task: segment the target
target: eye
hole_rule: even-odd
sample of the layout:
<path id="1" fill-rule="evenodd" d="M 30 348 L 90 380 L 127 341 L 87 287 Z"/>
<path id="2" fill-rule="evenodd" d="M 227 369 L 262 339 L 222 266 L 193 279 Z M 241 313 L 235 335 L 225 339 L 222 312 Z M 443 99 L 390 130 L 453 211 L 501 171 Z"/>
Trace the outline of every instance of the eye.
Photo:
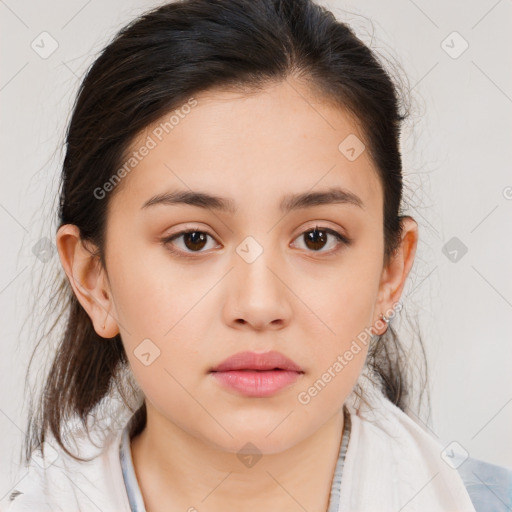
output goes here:
<path id="1" fill-rule="evenodd" d="M 208 237 L 213 240 L 213 237 L 208 233 L 195 228 L 191 228 L 174 234 L 169 237 L 163 239 L 162 243 L 169 248 L 170 251 L 177 253 L 195 253 L 206 252 L 202 250 L 208 244 Z M 181 238 L 182 238 L 182 244 L 177 244 L 171 243 Z M 177 250 L 171 246 L 173 245 L 182 245 Z"/>
<path id="2" fill-rule="evenodd" d="M 303 232 L 296 240 L 303 240 L 306 248 L 311 250 L 313 252 L 319 252 L 323 253 L 328 252 L 336 252 L 336 246 L 342 245 L 346 246 L 350 245 L 351 241 L 352 240 L 332 229 L 323 227 L 315 226 L 314 228 Z M 333 239 L 330 247 L 334 246 L 334 250 L 320 250 L 327 245 L 329 238 Z"/>
<path id="3" fill-rule="evenodd" d="M 304 232 L 294 240 L 303 240 L 306 248 L 311 252 L 324 253 L 337 252 L 336 246 L 347 246 L 351 244 L 351 239 L 330 228 L 316 226 Z M 213 236 L 199 228 L 189 228 L 162 239 L 162 243 L 172 252 L 177 254 L 186 256 L 193 253 L 198 253 L 207 252 L 203 249 L 208 245 L 208 238 L 214 240 Z M 332 250 L 321 250 L 328 245 L 330 237 Z M 179 245 L 174 241 L 182 239 Z"/>

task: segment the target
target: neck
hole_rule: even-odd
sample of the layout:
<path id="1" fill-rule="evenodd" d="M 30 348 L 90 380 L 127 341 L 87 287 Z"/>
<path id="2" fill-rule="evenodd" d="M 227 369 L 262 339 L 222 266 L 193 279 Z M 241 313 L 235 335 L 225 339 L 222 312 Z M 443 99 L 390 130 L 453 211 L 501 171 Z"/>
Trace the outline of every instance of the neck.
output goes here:
<path id="1" fill-rule="evenodd" d="M 268 512 L 287 510 L 327 510 L 333 477 L 337 463 L 344 424 L 343 411 L 339 411 L 311 435 L 292 447 L 277 453 L 265 454 L 253 464 L 250 458 L 245 466 L 235 453 L 227 452 L 200 439 L 159 415 L 149 404 L 145 429 L 131 440 L 131 450 L 135 472 L 146 507 L 146 512 L 155 512 L 159 510 L 181 510 L 217 512 L 235 508 L 247 512 L 264 510 Z"/>

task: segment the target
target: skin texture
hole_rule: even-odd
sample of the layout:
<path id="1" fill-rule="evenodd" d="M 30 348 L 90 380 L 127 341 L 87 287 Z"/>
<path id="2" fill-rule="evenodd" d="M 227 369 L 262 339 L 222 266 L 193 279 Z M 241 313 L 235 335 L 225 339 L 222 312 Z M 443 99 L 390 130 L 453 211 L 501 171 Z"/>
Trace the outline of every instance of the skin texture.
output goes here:
<path id="1" fill-rule="evenodd" d="M 352 162 L 337 148 L 349 134 L 364 138 L 347 113 L 316 98 L 299 84 L 285 81 L 252 95 L 214 90 L 196 96 L 197 104 L 122 181 L 110 204 L 107 225 L 106 270 L 92 260 L 88 247 L 81 243 L 76 225 L 61 226 L 56 237 L 60 259 L 76 294 L 100 335 L 108 339 L 120 332 L 134 374 L 146 397 L 148 419 L 146 429 L 131 441 L 135 469 L 148 512 L 168 510 L 228 511 L 326 510 L 343 427 L 342 407 L 363 367 L 367 353 L 366 346 L 307 404 L 299 403 L 297 395 L 318 380 L 364 329 L 377 325 L 373 332 L 381 335 L 387 327 L 377 320 L 398 301 L 413 262 L 418 238 L 417 223 L 406 217 L 402 242 L 388 266 L 383 267 L 383 190 L 367 150 Z M 232 354 L 246 350 L 261 352 L 279 350 L 302 367 L 304 374 L 294 384 L 267 398 L 248 398 L 220 386 L 208 371 Z M 230 198 L 238 209 L 236 214 L 188 205 L 158 205 L 140 208 L 151 196 L 176 189 L 200 191 Z M 317 205 L 283 214 L 278 207 L 284 194 L 321 191 L 333 186 L 345 188 L 360 197 L 363 208 L 350 204 Z M 325 242 L 310 243 L 304 233 L 316 226 L 332 229 L 353 240 L 348 247 L 329 234 Z M 161 353 L 149 366 L 144 366 L 134 352 L 142 341 L 149 338 Z M 165 244 L 162 239 L 190 227 L 210 235 L 201 247 L 183 236 Z M 236 250 L 250 235 L 264 252 L 249 264 Z M 263 455 L 251 468 L 242 463 L 236 453 L 249 441 Z M 132 150 L 138 150 L 157 123 L 133 141 Z M 169 251 L 169 246 L 182 252 L 182 257 Z"/>

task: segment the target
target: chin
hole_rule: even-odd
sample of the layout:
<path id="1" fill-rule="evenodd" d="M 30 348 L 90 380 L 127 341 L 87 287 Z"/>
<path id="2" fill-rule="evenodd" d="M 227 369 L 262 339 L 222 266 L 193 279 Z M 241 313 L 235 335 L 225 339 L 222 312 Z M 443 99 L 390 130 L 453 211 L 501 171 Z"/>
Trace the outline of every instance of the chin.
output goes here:
<path id="1" fill-rule="evenodd" d="M 228 435 L 205 439 L 206 442 L 213 445 L 220 451 L 231 453 L 241 456 L 246 454 L 261 455 L 269 455 L 283 452 L 291 448 L 302 441 L 309 434 L 305 431 L 302 436 L 297 434 L 296 429 L 290 429 L 279 427 L 269 434 L 269 430 L 256 427 L 250 428 L 228 429 L 233 437 L 228 436 Z"/>

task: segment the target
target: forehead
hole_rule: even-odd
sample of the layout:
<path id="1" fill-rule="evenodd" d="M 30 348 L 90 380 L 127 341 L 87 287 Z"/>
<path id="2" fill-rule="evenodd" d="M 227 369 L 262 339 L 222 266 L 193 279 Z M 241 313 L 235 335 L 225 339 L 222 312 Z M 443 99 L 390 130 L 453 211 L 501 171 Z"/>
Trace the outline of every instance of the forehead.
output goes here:
<path id="1" fill-rule="evenodd" d="M 376 171 L 363 142 L 364 136 L 354 119 L 344 110 L 321 100 L 296 82 L 287 80 L 250 94 L 223 90 L 210 90 L 194 96 L 193 100 L 167 114 L 141 132 L 131 144 L 127 156 L 138 153 L 137 162 L 122 180 L 116 192 L 135 207 L 140 208 L 149 197 L 175 189 L 207 190 L 215 195 L 232 197 L 242 208 L 244 200 L 278 199 L 285 194 L 340 186 L 358 195 L 371 215 L 382 210 L 381 188 Z"/>

